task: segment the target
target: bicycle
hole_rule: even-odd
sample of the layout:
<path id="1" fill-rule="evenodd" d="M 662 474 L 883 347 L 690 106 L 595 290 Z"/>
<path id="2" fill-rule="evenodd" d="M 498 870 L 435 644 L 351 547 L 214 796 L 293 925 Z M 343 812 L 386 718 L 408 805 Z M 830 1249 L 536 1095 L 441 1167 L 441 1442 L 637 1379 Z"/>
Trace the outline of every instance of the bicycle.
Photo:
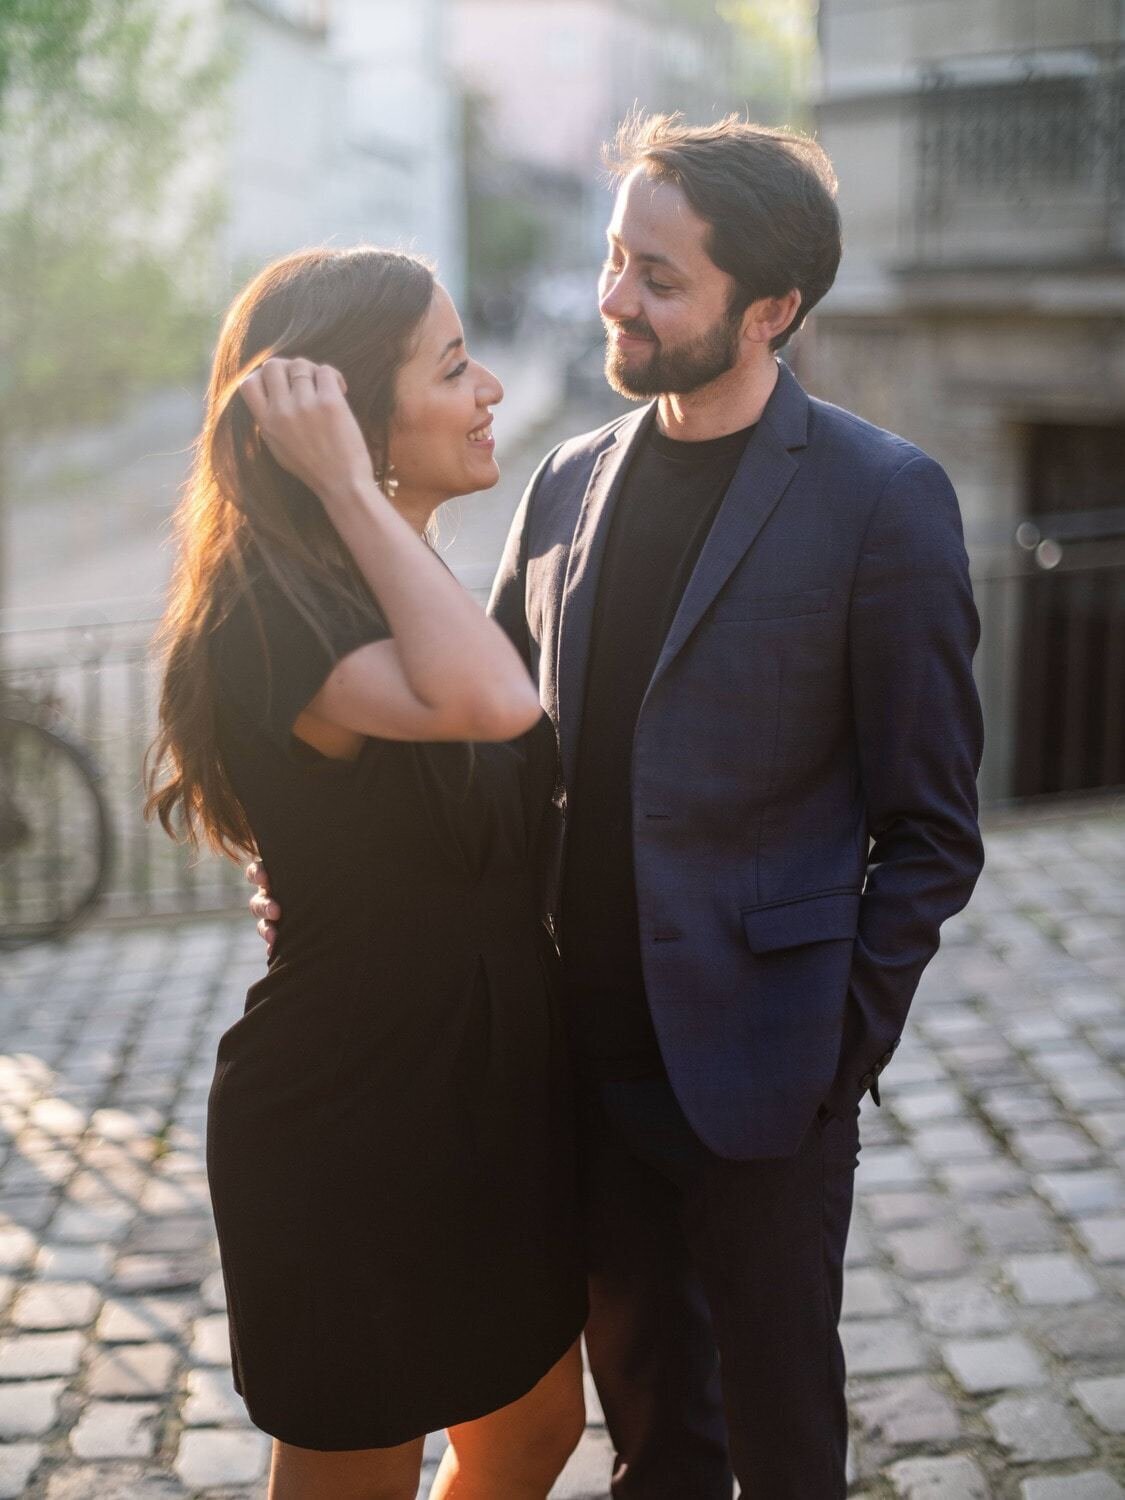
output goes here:
<path id="1" fill-rule="evenodd" d="M 111 873 L 114 850 L 112 819 L 104 792 L 102 773 L 91 753 L 66 729 L 60 703 L 50 692 L 33 692 L 0 685 L 0 952 L 62 937 L 88 916 L 104 895 Z"/>

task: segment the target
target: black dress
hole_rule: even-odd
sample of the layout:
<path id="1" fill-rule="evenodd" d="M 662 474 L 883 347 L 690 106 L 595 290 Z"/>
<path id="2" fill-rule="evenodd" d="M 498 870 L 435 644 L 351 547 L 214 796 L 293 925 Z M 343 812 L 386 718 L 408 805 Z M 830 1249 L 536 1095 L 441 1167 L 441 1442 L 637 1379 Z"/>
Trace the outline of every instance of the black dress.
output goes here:
<path id="1" fill-rule="evenodd" d="M 556 953 L 539 919 L 531 852 L 553 782 L 556 740 L 548 720 L 513 744 L 471 746 L 367 740 L 355 762 L 329 761 L 291 737 L 292 724 L 341 656 L 389 633 L 383 621 L 324 600 L 327 645 L 274 587 L 262 579 L 253 588 L 264 632 L 244 601 L 215 632 L 213 651 L 221 754 L 229 781 L 247 813 L 284 916 L 268 974 L 249 990 L 244 1015 L 221 1037 L 209 1103 L 206 1158 L 229 1307 L 234 1380 L 256 1425 L 289 1444 L 323 1451 L 391 1446 L 498 1409 L 528 1392 L 578 1337 L 585 1317 L 585 1289 L 576 1213 L 568 1042 L 556 984 Z"/>

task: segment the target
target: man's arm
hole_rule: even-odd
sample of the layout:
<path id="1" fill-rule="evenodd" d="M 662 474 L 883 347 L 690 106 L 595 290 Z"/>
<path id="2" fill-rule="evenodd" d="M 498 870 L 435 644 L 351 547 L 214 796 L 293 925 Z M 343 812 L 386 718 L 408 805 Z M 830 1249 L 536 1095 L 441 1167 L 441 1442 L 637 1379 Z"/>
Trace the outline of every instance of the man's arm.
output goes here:
<path id="1" fill-rule="evenodd" d="M 865 535 L 850 607 L 850 666 L 860 771 L 871 844 L 852 968 L 843 1053 L 833 1095 L 854 1100 L 870 1087 L 878 1103 L 877 1079 L 897 1045 L 921 974 L 938 947 L 941 923 L 966 905 L 983 864 L 975 790 L 983 743 L 981 711 L 971 669 L 979 634 L 956 495 L 941 466 L 920 453 L 900 468 L 888 482 Z"/>

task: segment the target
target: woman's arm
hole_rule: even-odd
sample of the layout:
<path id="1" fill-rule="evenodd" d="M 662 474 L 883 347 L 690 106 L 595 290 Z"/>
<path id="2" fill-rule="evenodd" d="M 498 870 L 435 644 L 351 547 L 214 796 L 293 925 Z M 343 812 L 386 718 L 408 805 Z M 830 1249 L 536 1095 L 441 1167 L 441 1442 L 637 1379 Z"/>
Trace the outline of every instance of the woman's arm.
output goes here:
<path id="1" fill-rule="evenodd" d="M 316 493 L 389 622 L 394 639 L 363 646 L 339 662 L 305 712 L 312 719 L 362 735 L 413 740 L 509 740 L 527 731 L 541 715 L 538 694 L 516 649 L 378 488 L 365 440 L 346 399 L 343 379 L 335 369 L 301 360 L 270 359 L 242 383 L 242 393 L 275 459 Z"/>

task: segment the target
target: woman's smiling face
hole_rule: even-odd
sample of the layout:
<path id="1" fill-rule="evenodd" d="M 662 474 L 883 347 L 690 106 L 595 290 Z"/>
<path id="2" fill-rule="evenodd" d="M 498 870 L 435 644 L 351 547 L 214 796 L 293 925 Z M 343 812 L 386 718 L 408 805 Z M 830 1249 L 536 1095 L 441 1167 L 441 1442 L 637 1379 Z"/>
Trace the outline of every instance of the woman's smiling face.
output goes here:
<path id="1" fill-rule="evenodd" d="M 389 458 L 399 485 L 395 503 L 402 508 L 433 508 L 454 497 L 493 487 L 500 476 L 494 455 L 491 408 L 503 399 L 503 389 L 495 375 L 467 355 L 462 324 L 450 296 L 440 284 L 435 289 L 432 303 L 419 329 L 413 356 L 400 368 L 389 434 Z"/>

